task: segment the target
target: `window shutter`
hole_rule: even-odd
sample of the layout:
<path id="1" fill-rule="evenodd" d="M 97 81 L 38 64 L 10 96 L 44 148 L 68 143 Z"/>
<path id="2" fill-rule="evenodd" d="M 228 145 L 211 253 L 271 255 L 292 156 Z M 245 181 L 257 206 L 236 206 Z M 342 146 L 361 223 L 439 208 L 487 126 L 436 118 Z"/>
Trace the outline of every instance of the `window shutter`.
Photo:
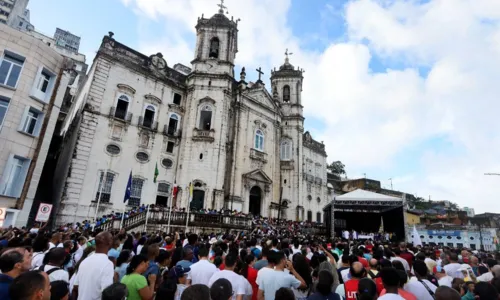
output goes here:
<path id="1" fill-rule="evenodd" d="M 44 118 L 45 114 L 40 112 L 39 112 L 35 127 L 33 135 L 38 137 L 40 133 L 40 131 L 44 121 Z"/>
<path id="2" fill-rule="evenodd" d="M 15 191 L 15 197 L 20 197 L 20 195 L 22 191 L 22 189 L 26 180 L 26 178 L 31 161 L 30 159 L 24 159 L 22 169 L 20 175 L 20 179 L 18 183 L 17 184 Z"/>
<path id="3" fill-rule="evenodd" d="M 28 106 L 26 106 L 26 107 L 23 114 L 19 125 L 18 128 L 19 131 L 23 131 L 23 127 L 26 121 L 26 119 L 28 115 L 30 107 Z"/>
<path id="4" fill-rule="evenodd" d="M 0 193 L 1 195 L 5 195 L 5 193 L 7 186 L 7 181 L 13 165 L 14 154 L 10 154 L 7 163 L 4 168 L 2 176 L 0 178 Z"/>
<path id="5" fill-rule="evenodd" d="M 42 72 L 43 68 L 41 65 L 38 69 L 37 74 L 33 83 L 31 91 L 31 95 L 35 97 L 40 100 L 44 101 L 45 103 L 45 93 L 44 93 L 40 90 L 37 87 L 42 75 Z"/>

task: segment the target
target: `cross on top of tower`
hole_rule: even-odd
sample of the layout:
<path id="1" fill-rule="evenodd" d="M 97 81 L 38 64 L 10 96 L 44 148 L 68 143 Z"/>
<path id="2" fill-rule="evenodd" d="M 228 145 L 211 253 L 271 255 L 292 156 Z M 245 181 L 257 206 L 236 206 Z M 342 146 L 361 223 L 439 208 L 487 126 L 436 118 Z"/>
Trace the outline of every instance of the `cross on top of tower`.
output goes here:
<path id="1" fill-rule="evenodd" d="M 261 69 L 261 67 L 260 67 L 257 69 L 255 70 L 260 74 L 258 75 L 259 77 L 258 81 L 260 82 L 261 80 L 261 75 L 263 75 L 264 74 Z"/>
<path id="2" fill-rule="evenodd" d="M 290 54 L 290 56 L 294 54 L 291 52 L 289 54 L 288 49 L 287 47 L 285 54 L 286 56 L 287 61 L 289 57 Z"/>
<path id="3" fill-rule="evenodd" d="M 228 9 L 226 8 L 228 7 L 224 6 L 224 0 L 220 0 L 221 2 L 222 3 L 216 5 L 219 6 L 219 13 L 222 14 L 224 13 L 224 9 Z"/>

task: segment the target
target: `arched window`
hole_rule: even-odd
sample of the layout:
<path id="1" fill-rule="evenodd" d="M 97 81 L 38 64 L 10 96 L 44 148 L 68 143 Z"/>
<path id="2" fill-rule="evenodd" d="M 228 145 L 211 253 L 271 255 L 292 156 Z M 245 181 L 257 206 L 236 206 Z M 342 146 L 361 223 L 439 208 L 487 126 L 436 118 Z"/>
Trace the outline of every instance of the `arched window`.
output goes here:
<path id="1" fill-rule="evenodd" d="M 124 95 L 121 95 L 118 99 L 116 108 L 115 110 L 114 117 L 120 119 L 125 120 L 128 110 L 129 102 L 130 102 L 128 97 Z"/>
<path id="2" fill-rule="evenodd" d="M 171 114 L 173 115 L 170 115 L 169 123 L 168 125 L 167 134 L 172 135 L 176 135 L 174 134 L 178 131 L 177 130 L 179 119 L 179 117 L 175 114 Z"/>
<path id="3" fill-rule="evenodd" d="M 321 212 L 317 212 L 316 218 L 316 222 L 319 223 L 321 223 Z"/>
<path id="4" fill-rule="evenodd" d="M 287 85 L 286 84 L 283 88 L 283 102 L 289 102 L 290 100 L 290 87 Z"/>
<path id="5" fill-rule="evenodd" d="M 211 128 L 212 111 L 212 107 L 209 105 L 203 105 L 201 109 L 200 114 L 199 129 L 204 130 L 210 130 Z"/>
<path id="6" fill-rule="evenodd" d="M 143 121 L 142 126 L 149 128 L 152 128 L 155 116 L 155 107 L 152 105 L 147 105 L 145 109 L 143 117 Z"/>
<path id="7" fill-rule="evenodd" d="M 292 141 L 287 139 L 281 142 L 280 151 L 280 156 L 281 160 L 291 160 L 292 156 Z"/>
<path id="8" fill-rule="evenodd" d="M 260 130 L 256 130 L 255 137 L 255 146 L 254 146 L 256 150 L 263 151 L 264 147 L 264 136 L 263 132 L 259 129 Z"/>
<path id="9" fill-rule="evenodd" d="M 219 40 L 217 37 L 213 37 L 210 42 L 209 57 L 212 58 L 218 58 L 219 56 Z"/>
<path id="10" fill-rule="evenodd" d="M 307 221 L 312 222 L 312 211 L 310 210 L 308 210 L 307 215 Z"/>

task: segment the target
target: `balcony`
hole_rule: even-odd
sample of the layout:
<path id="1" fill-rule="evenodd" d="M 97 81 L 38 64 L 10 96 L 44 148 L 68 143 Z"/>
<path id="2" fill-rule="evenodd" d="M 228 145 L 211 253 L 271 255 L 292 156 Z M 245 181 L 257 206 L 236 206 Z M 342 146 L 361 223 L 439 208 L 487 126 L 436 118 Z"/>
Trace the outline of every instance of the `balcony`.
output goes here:
<path id="1" fill-rule="evenodd" d="M 304 173 L 303 176 L 304 180 L 305 180 L 311 183 L 314 183 L 314 179 L 315 179 L 313 175 Z"/>
<path id="2" fill-rule="evenodd" d="M 119 120 L 130 124 L 132 119 L 132 113 L 127 113 L 127 111 L 118 109 L 118 111 L 114 106 L 110 108 L 109 117 L 115 119 L 115 120 Z"/>
<path id="3" fill-rule="evenodd" d="M 181 130 L 174 127 L 170 127 L 166 124 L 164 125 L 163 134 L 166 136 L 178 138 L 182 137 L 181 136 L 182 131 Z"/>
<path id="4" fill-rule="evenodd" d="M 259 151 L 255 149 L 250 149 L 250 157 L 251 159 L 260 161 L 264 163 L 267 163 L 267 154 L 263 152 Z"/>
<path id="5" fill-rule="evenodd" d="M 195 128 L 194 127 L 192 140 L 195 141 L 201 141 L 214 142 L 215 138 L 214 140 L 215 133 L 214 129 L 207 130 L 203 130 Z"/>
<path id="6" fill-rule="evenodd" d="M 149 119 L 144 119 L 144 117 L 142 116 L 140 116 L 138 121 L 138 125 L 143 128 L 156 132 L 158 129 L 158 123 L 157 121 L 153 121 Z"/>
<path id="7" fill-rule="evenodd" d="M 294 162 L 293 160 L 287 161 L 283 161 L 283 160 L 280 162 L 281 170 L 294 170 Z"/>
<path id="8" fill-rule="evenodd" d="M 170 110 L 171 111 L 181 114 L 183 114 L 185 111 L 184 107 L 180 105 L 174 103 L 170 103 L 169 105 L 168 103 L 168 106 Z"/>

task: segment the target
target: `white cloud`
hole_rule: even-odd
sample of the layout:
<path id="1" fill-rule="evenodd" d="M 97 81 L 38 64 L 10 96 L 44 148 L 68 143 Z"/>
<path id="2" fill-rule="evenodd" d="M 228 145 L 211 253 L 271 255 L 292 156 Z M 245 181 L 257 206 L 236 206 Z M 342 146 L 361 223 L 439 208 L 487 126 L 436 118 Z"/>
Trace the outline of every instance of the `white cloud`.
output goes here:
<path id="1" fill-rule="evenodd" d="M 423 169 L 395 175 L 395 188 L 437 199 L 449 199 L 465 206 L 475 206 L 477 211 L 499 211 L 500 178 L 489 178 L 482 175 L 485 171 L 500 172 L 500 107 L 498 78 L 500 74 L 500 0 L 432 0 L 423 4 L 413 1 L 387 1 L 365 0 L 351 1 L 345 6 L 346 42 L 330 43 L 322 53 L 300 49 L 301 41 L 293 35 L 286 18 L 291 4 L 290 0 L 262 0 L 240 1 L 226 1 L 230 14 L 242 19 L 239 26 L 239 51 L 236 62 L 250 70 L 259 66 L 267 70 L 282 63 L 284 48 L 293 49 L 292 64 L 306 69 L 303 96 L 306 115 L 321 119 L 325 124 L 324 131 L 316 139 L 325 141 L 330 159 L 341 159 L 351 174 L 361 174 L 365 168 L 406 169 L 396 165 L 395 157 L 428 139 L 440 136 L 446 137 L 452 145 L 445 150 L 428 149 L 421 157 L 411 158 Z M 153 40 L 140 41 L 146 53 L 164 52 L 170 65 L 178 61 L 188 64 L 193 54 L 194 26 L 199 15 L 210 16 L 218 10 L 213 1 L 191 0 L 122 0 L 125 4 L 149 18 L 166 23 L 167 35 Z M 402 69 L 389 69 L 383 72 L 375 72 L 370 69 L 370 61 L 375 57 L 406 66 Z M 427 78 L 419 74 L 421 67 L 429 70 Z M 247 71 L 249 78 L 257 76 Z"/>

